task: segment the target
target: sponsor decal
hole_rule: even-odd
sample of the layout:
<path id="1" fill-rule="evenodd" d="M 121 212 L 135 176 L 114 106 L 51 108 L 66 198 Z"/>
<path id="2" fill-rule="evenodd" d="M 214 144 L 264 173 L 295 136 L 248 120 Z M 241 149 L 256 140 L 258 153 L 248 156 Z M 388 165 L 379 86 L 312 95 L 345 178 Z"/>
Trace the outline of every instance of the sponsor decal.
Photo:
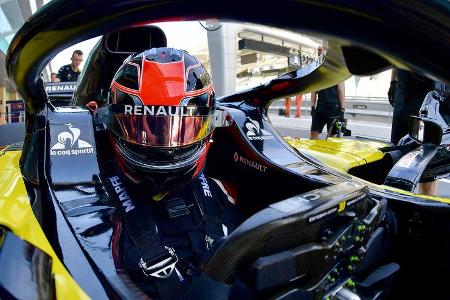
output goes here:
<path id="1" fill-rule="evenodd" d="M 343 212 L 341 211 L 345 210 L 346 206 L 346 201 L 341 202 L 339 203 L 337 212 Z"/>
<path id="2" fill-rule="evenodd" d="M 275 203 L 270 205 L 270 207 L 275 209 L 281 212 L 288 213 L 295 211 L 298 212 L 303 212 L 313 207 L 311 201 L 299 196 L 296 196 L 298 197 L 288 199 L 280 202 Z"/>
<path id="3" fill-rule="evenodd" d="M 204 195 L 210 197 L 212 197 L 211 191 L 210 190 L 209 185 L 206 178 L 204 174 L 202 173 L 199 177 L 200 181 L 203 191 Z"/>
<path id="4" fill-rule="evenodd" d="M 73 126 L 69 122 L 68 127 L 68 131 L 63 131 L 59 133 L 57 139 L 57 143 L 51 147 L 50 151 L 50 155 L 65 156 L 77 155 L 86 154 L 90 154 L 94 153 L 94 149 L 91 144 L 79 138 L 81 133 L 80 129 Z"/>
<path id="5" fill-rule="evenodd" d="M 45 90 L 47 93 L 62 92 L 73 92 L 76 90 L 77 86 L 76 84 L 59 84 L 55 85 L 47 85 L 45 86 Z"/>
<path id="6" fill-rule="evenodd" d="M 118 176 L 113 176 L 109 178 L 109 179 L 111 183 L 114 188 L 115 192 L 119 199 L 126 213 L 127 213 L 135 208 L 126 190 L 123 186 Z"/>
<path id="7" fill-rule="evenodd" d="M 255 162 L 245 157 L 240 155 L 236 152 L 235 151 L 233 158 L 234 156 L 234 161 L 245 165 L 250 167 L 261 172 L 265 173 L 267 169 L 267 166 L 265 166 L 257 162 Z"/>
<path id="8" fill-rule="evenodd" d="M 415 160 L 415 158 L 422 152 L 419 150 L 415 151 L 413 151 L 409 153 L 402 157 L 398 163 L 398 166 L 406 168 L 409 168 Z"/>
<path id="9" fill-rule="evenodd" d="M 364 195 L 361 195 L 354 199 L 347 201 L 347 206 L 350 206 L 358 202 L 366 197 L 366 194 L 362 194 Z"/>
<path id="10" fill-rule="evenodd" d="M 323 212 L 321 212 L 309 218 L 308 221 L 310 223 L 317 221 L 336 212 L 337 213 L 344 211 L 346 208 L 350 206 L 364 198 L 367 195 L 362 195 L 354 199 L 347 201 L 340 202 L 338 205 L 331 208 Z"/>
<path id="11" fill-rule="evenodd" d="M 285 213 L 296 211 L 300 212 L 304 212 L 314 207 L 313 203 L 320 198 L 320 193 L 310 193 L 305 196 L 309 197 L 304 197 L 305 195 L 299 196 L 294 197 L 280 202 L 275 203 L 270 205 L 270 207 L 275 209 L 281 212 L 287 212 Z M 337 206 L 333 207 L 332 211 L 340 212 L 344 211 L 348 207 L 358 202 L 366 197 L 366 194 L 362 194 L 356 198 L 349 200 L 340 202 Z M 312 220 L 317 220 L 316 218 Z M 322 215 L 323 213 L 318 214 Z"/>
<path id="12" fill-rule="evenodd" d="M 309 222 L 311 223 L 319 220 L 325 217 L 338 211 L 338 207 L 334 207 L 332 208 L 327 210 L 309 218 L 308 221 Z"/>
<path id="13" fill-rule="evenodd" d="M 301 196 L 309 200 L 314 201 L 323 197 L 326 197 L 331 195 L 335 195 L 340 192 L 335 188 L 337 187 L 333 185 L 331 186 L 325 187 L 318 190 L 312 191 Z M 354 187 L 362 187 L 357 184 L 352 182 L 348 182 L 344 184 L 347 186 Z"/>
<path id="14" fill-rule="evenodd" d="M 247 117 L 247 120 L 245 124 L 245 128 L 247 129 L 246 135 L 249 140 L 265 140 L 274 139 L 274 137 L 270 132 L 263 129 L 261 127 L 259 122 L 250 118 L 251 117 Z"/>

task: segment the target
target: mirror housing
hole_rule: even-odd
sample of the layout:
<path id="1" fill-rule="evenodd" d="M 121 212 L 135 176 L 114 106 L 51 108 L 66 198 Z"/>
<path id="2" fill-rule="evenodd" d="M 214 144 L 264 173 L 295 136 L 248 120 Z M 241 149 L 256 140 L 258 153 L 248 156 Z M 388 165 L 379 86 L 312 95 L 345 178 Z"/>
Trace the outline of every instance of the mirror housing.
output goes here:
<path id="1" fill-rule="evenodd" d="M 144 50 L 157 47 L 167 47 L 167 40 L 165 34 L 159 27 L 149 25 L 147 26 L 133 27 L 110 33 L 105 36 L 105 47 L 110 53 L 121 54 L 126 54 L 130 55 L 134 53 L 138 53 Z"/>
<path id="2" fill-rule="evenodd" d="M 436 145 L 440 145 L 442 141 L 443 133 L 443 129 L 439 123 L 434 120 L 426 118 L 414 116 L 410 116 L 409 127 L 409 135 L 416 140 L 423 143 L 430 143 Z M 423 125 L 423 136 L 419 134 L 421 125 Z"/>

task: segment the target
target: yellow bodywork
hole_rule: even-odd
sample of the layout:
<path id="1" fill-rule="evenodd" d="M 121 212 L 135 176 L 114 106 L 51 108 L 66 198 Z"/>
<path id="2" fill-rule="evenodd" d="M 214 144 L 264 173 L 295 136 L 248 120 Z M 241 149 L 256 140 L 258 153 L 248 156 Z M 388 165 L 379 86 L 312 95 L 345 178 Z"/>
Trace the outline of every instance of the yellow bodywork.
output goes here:
<path id="1" fill-rule="evenodd" d="M 368 141 L 359 141 L 346 139 L 332 138 L 325 140 L 293 139 L 295 138 L 285 137 L 285 139 L 290 145 L 304 153 L 309 155 L 319 160 L 325 164 L 343 172 L 347 172 L 352 168 L 382 159 L 384 154 L 379 148 L 387 146 L 385 143 Z"/>
<path id="2" fill-rule="evenodd" d="M 385 153 L 377 149 L 387 146 L 385 143 L 373 141 L 360 141 L 347 139 L 331 138 L 324 140 L 297 139 L 285 136 L 285 140 L 292 146 L 301 152 L 317 159 L 326 165 L 333 168 L 346 173 L 352 168 L 382 159 Z M 382 185 L 378 185 L 353 176 L 354 179 L 376 190 L 387 190 L 424 199 L 436 201 L 450 204 L 450 199 L 441 197 L 416 194 L 403 190 Z"/>
<path id="3" fill-rule="evenodd" d="M 56 298 L 61 299 L 90 299 L 73 279 L 56 255 L 46 237 L 32 210 L 21 173 L 19 166 L 19 162 L 21 151 L 10 151 L 4 152 L 0 151 L 0 224 L 7 227 L 18 236 L 45 252 L 52 257 L 52 272 L 54 277 L 56 294 Z"/>

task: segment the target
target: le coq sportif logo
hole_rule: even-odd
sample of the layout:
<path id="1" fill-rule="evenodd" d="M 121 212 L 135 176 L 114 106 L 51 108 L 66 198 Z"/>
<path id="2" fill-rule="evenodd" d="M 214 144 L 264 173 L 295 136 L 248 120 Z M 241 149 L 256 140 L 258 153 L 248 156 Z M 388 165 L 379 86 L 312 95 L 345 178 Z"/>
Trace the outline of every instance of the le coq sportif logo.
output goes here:
<path id="1" fill-rule="evenodd" d="M 93 153 L 94 150 L 91 144 L 81 139 L 80 140 L 81 130 L 76 127 L 69 123 L 70 124 L 66 124 L 67 130 L 59 133 L 57 137 L 57 143 L 52 146 L 50 153 L 52 155 L 76 155 Z"/>
<path id="2" fill-rule="evenodd" d="M 261 128 L 261 127 L 258 121 L 254 120 L 249 117 L 247 117 L 247 122 L 246 120 L 245 126 L 247 130 L 246 134 L 249 140 L 262 140 L 273 139 L 274 137 L 271 133 Z"/>

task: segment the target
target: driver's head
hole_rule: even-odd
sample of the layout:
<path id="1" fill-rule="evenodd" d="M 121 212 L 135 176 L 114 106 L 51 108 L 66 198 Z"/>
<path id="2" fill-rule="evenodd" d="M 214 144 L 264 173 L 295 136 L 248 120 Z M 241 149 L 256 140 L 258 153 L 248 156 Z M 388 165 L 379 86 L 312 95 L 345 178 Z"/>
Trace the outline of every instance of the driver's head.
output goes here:
<path id="1" fill-rule="evenodd" d="M 183 184 L 194 178 L 203 168 L 214 124 L 215 101 L 214 92 L 208 72 L 198 60 L 184 51 L 170 48 L 155 48 L 127 58 L 115 75 L 110 88 L 110 105 L 106 124 L 112 136 L 114 150 L 120 166 L 129 178 L 138 183 L 142 183 L 155 194 L 166 192 Z"/>

